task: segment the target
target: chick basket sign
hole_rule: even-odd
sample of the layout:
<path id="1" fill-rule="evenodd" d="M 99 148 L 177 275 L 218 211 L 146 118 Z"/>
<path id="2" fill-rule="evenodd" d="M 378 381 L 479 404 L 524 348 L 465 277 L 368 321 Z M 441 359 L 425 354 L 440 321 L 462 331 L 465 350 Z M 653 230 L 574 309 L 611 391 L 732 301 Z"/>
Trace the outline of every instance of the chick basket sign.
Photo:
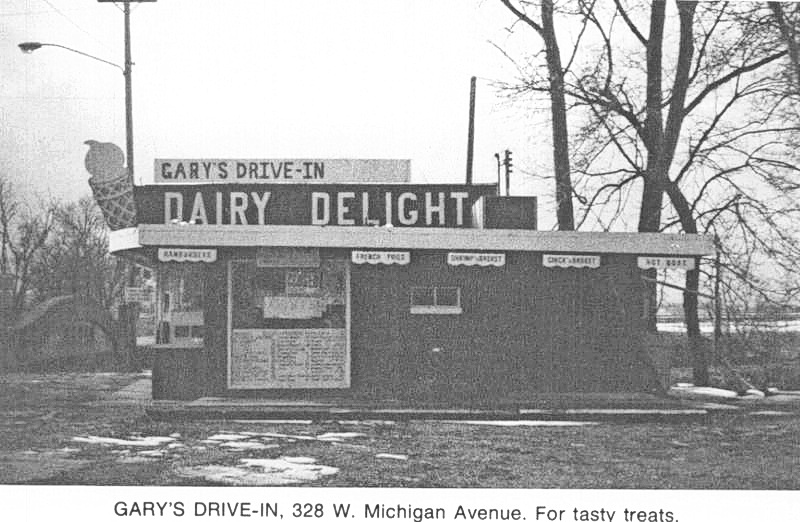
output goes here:
<path id="1" fill-rule="evenodd" d="M 242 184 L 156 185 L 135 187 L 135 198 L 140 223 L 166 224 L 173 223 L 187 223 L 197 225 L 302 225 L 444 227 L 468 227 L 472 219 L 472 204 L 482 195 L 495 194 L 495 185 L 413 185 L 409 184 L 387 185 L 356 185 Z"/>

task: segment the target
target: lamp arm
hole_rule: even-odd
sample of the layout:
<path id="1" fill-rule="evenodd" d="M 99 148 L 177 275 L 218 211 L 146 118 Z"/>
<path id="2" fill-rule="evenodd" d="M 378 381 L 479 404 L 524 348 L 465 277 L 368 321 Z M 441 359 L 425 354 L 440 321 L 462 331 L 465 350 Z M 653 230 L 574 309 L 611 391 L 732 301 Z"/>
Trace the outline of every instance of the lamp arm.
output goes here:
<path id="1" fill-rule="evenodd" d="M 52 43 L 42 43 L 41 46 L 49 46 L 61 48 L 74 53 L 87 57 L 106 64 L 113 66 L 121 70 L 125 74 L 125 69 L 121 66 L 117 64 L 98 57 L 63 45 Z"/>

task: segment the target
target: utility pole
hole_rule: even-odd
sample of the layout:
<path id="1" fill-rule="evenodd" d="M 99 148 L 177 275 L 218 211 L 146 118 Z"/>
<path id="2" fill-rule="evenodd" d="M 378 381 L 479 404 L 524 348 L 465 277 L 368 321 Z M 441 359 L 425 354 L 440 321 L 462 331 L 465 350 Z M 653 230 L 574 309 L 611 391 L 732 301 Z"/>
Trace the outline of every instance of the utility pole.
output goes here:
<path id="1" fill-rule="evenodd" d="M 497 196 L 501 196 L 502 174 L 501 170 L 502 164 L 499 153 L 495 153 L 494 156 L 496 160 L 497 164 Z"/>
<path id="2" fill-rule="evenodd" d="M 125 113 L 126 135 L 126 164 L 129 177 L 132 183 L 134 179 L 134 157 L 132 81 L 131 32 L 130 23 L 131 11 L 130 2 L 153 2 L 157 0 L 123 0 L 124 30 L 124 55 L 123 72 L 125 83 Z M 119 308 L 119 317 L 121 328 L 120 334 L 122 346 L 117 347 L 122 359 L 118 362 L 124 370 L 135 370 L 133 356 L 136 346 L 136 324 L 139 313 L 138 304 L 124 302 Z M 134 265 L 127 265 L 127 286 L 133 286 L 136 282 L 136 271 Z M 115 0 L 97 0 L 101 3 L 108 2 L 116 3 Z"/>
<path id="3" fill-rule="evenodd" d="M 469 116 L 468 131 L 467 157 L 466 178 L 466 184 L 471 186 L 473 179 L 473 159 L 474 137 L 475 108 L 476 86 L 476 76 L 471 77 L 470 86 Z"/>
<path id="4" fill-rule="evenodd" d="M 505 149 L 502 161 L 499 153 L 495 153 L 494 156 L 497 162 L 497 167 L 498 183 L 497 194 L 502 195 L 501 187 L 503 184 L 503 175 L 500 167 L 504 167 L 505 179 L 505 195 L 510 196 L 510 173 L 511 175 L 513 165 L 512 160 L 512 151 L 508 149 Z"/>
<path id="5" fill-rule="evenodd" d="M 505 167 L 505 180 L 506 196 L 510 196 L 510 175 L 512 171 L 512 150 L 506 149 L 504 153 L 504 159 L 503 164 Z"/>
<path id="6" fill-rule="evenodd" d="M 123 72 L 125 80 L 125 99 L 126 133 L 126 153 L 128 173 L 132 182 L 134 178 L 134 162 L 133 139 L 132 88 L 132 71 L 131 48 L 130 21 L 130 0 L 125 0 L 123 9 L 124 15 L 124 68 Z"/>
<path id="7" fill-rule="evenodd" d="M 126 163 L 131 180 L 134 180 L 133 120 L 132 97 L 132 74 L 131 41 L 130 16 L 131 14 L 130 3 L 154 2 L 157 0 L 122 0 L 123 5 L 124 23 L 124 61 L 122 69 L 125 81 L 125 108 L 126 130 Z M 118 3 L 120 0 L 96 0 L 100 3 Z"/>

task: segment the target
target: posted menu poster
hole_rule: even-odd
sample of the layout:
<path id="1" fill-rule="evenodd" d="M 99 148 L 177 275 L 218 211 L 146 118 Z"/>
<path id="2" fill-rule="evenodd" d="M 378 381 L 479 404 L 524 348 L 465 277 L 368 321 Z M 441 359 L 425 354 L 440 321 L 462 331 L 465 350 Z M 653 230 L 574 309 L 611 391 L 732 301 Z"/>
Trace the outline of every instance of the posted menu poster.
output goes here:
<path id="1" fill-rule="evenodd" d="M 346 329 L 334 328 L 313 329 L 233 329 L 231 342 L 230 387 L 244 389 L 345 388 L 349 387 L 349 358 Z"/>

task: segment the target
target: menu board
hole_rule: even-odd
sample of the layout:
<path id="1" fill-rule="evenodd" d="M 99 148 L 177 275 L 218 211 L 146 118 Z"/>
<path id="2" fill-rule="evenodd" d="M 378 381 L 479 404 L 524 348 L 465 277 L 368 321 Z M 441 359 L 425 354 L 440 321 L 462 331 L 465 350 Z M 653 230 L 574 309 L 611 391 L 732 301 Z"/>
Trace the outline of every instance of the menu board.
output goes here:
<path id="1" fill-rule="evenodd" d="M 320 328 L 316 329 L 236 329 L 232 331 L 230 362 L 230 388 L 254 389 L 339 388 L 349 388 L 349 353 L 345 328 Z"/>

